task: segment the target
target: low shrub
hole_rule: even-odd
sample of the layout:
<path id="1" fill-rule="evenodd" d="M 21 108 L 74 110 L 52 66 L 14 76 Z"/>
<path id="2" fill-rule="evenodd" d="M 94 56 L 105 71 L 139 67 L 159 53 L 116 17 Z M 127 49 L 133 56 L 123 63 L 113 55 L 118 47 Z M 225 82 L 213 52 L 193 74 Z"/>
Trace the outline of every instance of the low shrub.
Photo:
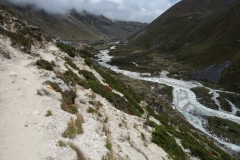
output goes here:
<path id="1" fill-rule="evenodd" d="M 36 65 L 37 65 L 43 69 L 50 70 L 51 72 L 54 68 L 52 64 L 46 60 L 42 59 L 40 59 L 36 61 Z"/>
<path id="2" fill-rule="evenodd" d="M 80 69 L 76 66 L 75 62 L 74 64 L 73 62 L 70 58 L 66 57 L 65 56 L 66 63 L 73 68 L 77 70 L 78 70 Z"/>
<path id="3" fill-rule="evenodd" d="M 196 95 L 198 101 L 206 107 L 217 110 L 220 108 L 215 104 L 215 101 L 211 99 L 211 95 L 209 94 L 209 90 L 203 87 L 196 87 L 191 89 Z"/>
<path id="4" fill-rule="evenodd" d="M 62 135 L 64 138 L 68 138 L 72 139 L 76 137 L 76 135 L 81 134 L 83 133 L 82 124 L 84 122 L 82 116 L 79 114 L 77 114 L 77 119 L 74 121 L 72 117 L 71 119 L 68 123 L 68 127 L 67 128 L 62 134 Z"/>
<path id="5" fill-rule="evenodd" d="M 62 43 L 58 43 L 57 46 L 58 47 L 64 52 L 66 53 L 71 57 L 75 57 L 76 53 L 75 55 L 76 49 L 75 48 L 68 45 Z"/>
<path id="6" fill-rule="evenodd" d="M 88 107 L 87 112 L 88 113 L 92 113 L 96 112 L 94 108 L 90 107 Z"/>
<path id="7" fill-rule="evenodd" d="M 87 160 L 87 159 L 83 153 L 77 146 L 72 143 L 70 143 L 70 145 L 71 149 L 72 149 L 76 152 L 77 156 L 77 160 Z"/>
<path id="8" fill-rule="evenodd" d="M 86 79 L 87 80 L 99 81 L 94 75 L 93 73 L 86 70 L 79 70 L 79 72 L 78 73 L 84 76 Z"/>
<path id="9" fill-rule="evenodd" d="M 52 116 L 52 113 L 49 109 L 45 115 L 47 117 Z"/>
<path id="10" fill-rule="evenodd" d="M 92 60 L 89 58 L 85 58 L 84 60 L 85 64 L 87 64 L 89 66 L 93 65 L 92 64 Z"/>

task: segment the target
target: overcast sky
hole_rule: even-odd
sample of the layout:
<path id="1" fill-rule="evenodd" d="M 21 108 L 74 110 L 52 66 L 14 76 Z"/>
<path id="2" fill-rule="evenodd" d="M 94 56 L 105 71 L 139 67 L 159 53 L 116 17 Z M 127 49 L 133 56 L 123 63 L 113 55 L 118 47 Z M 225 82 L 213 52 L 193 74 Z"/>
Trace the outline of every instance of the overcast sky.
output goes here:
<path id="1" fill-rule="evenodd" d="M 65 13 L 74 7 L 78 11 L 83 11 L 83 10 L 99 15 L 103 15 L 111 19 L 120 20 L 133 21 L 137 21 L 150 23 L 152 21 L 169 8 L 173 5 L 180 0 L 10 0 L 10 1 L 19 3 L 19 2 L 36 4 L 38 8 L 43 8 L 49 12 L 58 13 Z"/>

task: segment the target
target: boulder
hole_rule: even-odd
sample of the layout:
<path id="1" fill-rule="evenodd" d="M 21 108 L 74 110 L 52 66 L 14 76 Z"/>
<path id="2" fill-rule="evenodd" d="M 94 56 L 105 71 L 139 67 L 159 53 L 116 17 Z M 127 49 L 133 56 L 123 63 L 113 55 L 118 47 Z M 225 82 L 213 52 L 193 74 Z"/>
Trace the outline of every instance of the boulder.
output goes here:
<path id="1" fill-rule="evenodd" d="M 57 76 L 53 73 L 55 72 L 45 70 L 41 69 L 43 70 L 40 70 L 41 78 L 45 80 L 45 81 L 49 81 L 57 83 L 62 90 L 63 91 L 67 91 L 71 90 L 69 88 L 62 79 L 55 77 Z"/>
<path id="2" fill-rule="evenodd" d="M 62 100 L 62 96 L 61 93 L 55 91 L 50 85 L 47 85 L 45 86 L 41 89 L 37 91 L 42 95 L 45 95 L 53 98 L 54 99 L 58 100 Z"/>

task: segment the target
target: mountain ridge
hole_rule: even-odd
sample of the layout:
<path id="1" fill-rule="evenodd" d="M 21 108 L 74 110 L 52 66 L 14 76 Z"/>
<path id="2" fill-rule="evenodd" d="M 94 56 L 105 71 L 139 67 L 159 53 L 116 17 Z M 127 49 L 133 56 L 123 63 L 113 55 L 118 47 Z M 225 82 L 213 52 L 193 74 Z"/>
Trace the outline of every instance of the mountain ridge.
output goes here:
<path id="1" fill-rule="evenodd" d="M 30 4 L 13 4 L 6 0 L 1 2 L 4 6 L 5 5 L 23 19 L 24 19 L 37 26 L 46 34 L 53 37 L 59 37 L 60 39 L 71 40 L 102 40 L 115 39 L 113 38 L 119 39 L 124 38 L 136 32 L 141 29 L 147 25 L 146 23 L 134 22 L 117 21 L 113 21 L 101 15 L 95 15 L 84 11 L 81 13 L 73 9 L 64 14 L 49 13 L 43 9 L 39 9 L 35 6 Z M 66 27 L 69 30 L 66 33 Z"/>
<path id="2" fill-rule="evenodd" d="M 123 50 L 129 50 L 130 52 L 123 61 L 129 62 L 127 59 L 132 60 L 131 57 L 138 57 L 134 50 L 142 50 L 140 54 L 142 56 L 137 61 L 140 63 L 151 57 L 153 61 L 160 57 L 164 57 L 170 63 L 178 63 L 182 71 L 186 75 L 190 75 L 190 74 L 208 67 L 212 65 L 218 65 L 226 61 L 230 62 L 230 66 L 222 72 L 219 83 L 225 85 L 228 89 L 239 90 L 240 84 L 240 77 L 238 76 L 240 59 L 239 57 L 240 43 L 239 37 L 240 33 L 238 28 L 240 27 L 240 2 L 231 0 L 232 1 L 220 0 L 213 1 L 207 0 L 203 1 L 183 0 L 176 4 L 161 15 L 145 28 L 142 30 L 129 37 L 129 42 L 124 49 L 120 47 Z M 161 68 L 156 69 L 156 66 L 154 69 L 159 71 Z M 177 74 L 180 75 L 179 71 L 176 70 Z M 154 67 L 154 62 L 150 62 Z M 156 61 L 155 66 L 159 65 Z"/>

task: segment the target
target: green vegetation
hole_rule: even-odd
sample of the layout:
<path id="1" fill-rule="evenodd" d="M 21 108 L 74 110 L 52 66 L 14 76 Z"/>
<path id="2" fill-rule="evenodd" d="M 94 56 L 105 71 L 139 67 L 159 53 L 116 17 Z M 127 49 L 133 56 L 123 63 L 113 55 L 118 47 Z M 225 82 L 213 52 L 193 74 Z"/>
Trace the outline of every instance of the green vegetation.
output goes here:
<path id="1" fill-rule="evenodd" d="M 152 142 L 156 143 L 158 145 L 164 149 L 173 159 L 186 159 L 186 156 L 182 149 L 176 142 L 174 138 L 169 135 L 166 131 L 166 129 L 162 126 L 158 126 L 154 128 L 156 129 L 152 134 Z"/>
<path id="2" fill-rule="evenodd" d="M 60 147 L 67 147 L 67 144 L 64 142 L 60 140 L 59 139 L 58 143 Z"/>
<path id="3" fill-rule="evenodd" d="M 52 116 L 52 113 L 49 109 L 45 115 L 47 117 Z"/>
<path id="4" fill-rule="evenodd" d="M 137 94 L 130 88 L 128 88 L 115 79 L 112 75 L 105 71 L 104 71 L 101 69 L 95 67 L 95 70 L 105 79 L 106 83 L 107 83 L 111 86 L 110 87 L 122 93 L 133 106 L 141 113 L 143 113 L 143 110 L 139 104 L 138 104 L 143 98 Z"/>
<path id="5" fill-rule="evenodd" d="M 68 45 L 62 43 L 58 43 L 57 46 L 58 47 L 64 52 L 66 53 L 71 57 L 75 57 L 76 53 L 75 55 L 76 52 L 76 49 L 75 48 Z"/>
<path id="6" fill-rule="evenodd" d="M 219 95 L 222 97 L 227 99 L 233 103 L 236 107 L 240 109 L 240 95 L 234 94 L 229 93 L 219 92 Z"/>
<path id="7" fill-rule="evenodd" d="M 153 127 L 156 129 L 155 130 L 152 134 L 152 141 L 161 147 L 175 160 L 183 159 L 187 159 L 187 158 L 186 154 L 182 151 L 181 147 L 177 144 L 174 138 L 175 137 L 181 140 L 182 145 L 185 149 L 189 149 L 193 155 L 200 158 L 200 159 L 207 160 L 211 159 L 212 160 L 217 160 L 224 156 L 225 158 L 230 159 L 234 159 L 234 158 L 227 154 L 215 145 L 212 141 L 201 135 L 193 131 L 187 126 L 186 127 L 186 123 L 180 123 L 176 121 L 176 117 L 172 118 L 165 114 L 165 113 L 160 114 L 156 114 L 155 115 L 154 110 L 151 106 L 147 106 L 146 108 L 149 114 L 150 115 L 161 122 L 162 125 L 158 125 L 152 121 L 148 121 L 149 126 Z M 174 128 L 178 127 L 178 131 Z"/>
<path id="8" fill-rule="evenodd" d="M 40 59 L 36 61 L 36 64 L 40 67 L 44 69 L 52 71 L 54 68 L 53 64 L 49 62 L 48 61 L 43 59 Z"/>
<path id="9" fill-rule="evenodd" d="M 79 70 L 79 72 L 78 73 L 82 75 L 87 79 L 85 80 L 89 80 L 98 81 L 98 80 L 94 75 L 93 73 L 86 70 Z"/>
<path id="10" fill-rule="evenodd" d="M 107 139 L 106 144 L 107 145 L 105 145 L 108 150 L 111 151 L 112 151 L 112 146 L 111 142 Z"/>
<path id="11" fill-rule="evenodd" d="M 77 156 L 77 160 L 87 160 L 87 159 L 82 152 L 77 146 L 72 143 L 69 144 L 69 145 L 71 148 L 72 149 L 76 152 Z"/>
<path id="12" fill-rule="evenodd" d="M 92 64 L 92 60 L 89 58 L 85 58 L 84 61 L 88 66 L 91 66 Z"/>
<path id="13" fill-rule="evenodd" d="M 67 81 L 67 83 L 72 82 L 73 84 L 76 83 L 86 88 L 86 89 L 91 88 L 95 93 L 99 94 L 104 97 L 110 102 L 114 104 L 114 105 L 117 109 L 125 111 L 126 113 L 133 114 L 139 116 L 141 116 L 141 114 L 139 113 L 140 107 L 142 111 L 142 109 L 135 100 L 131 99 L 127 99 L 131 101 L 127 101 L 122 97 L 115 93 L 113 93 L 110 89 L 109 91 L 109 87 L 105 86 L 98 81 L 98 80 L 91 72 L 87 71 L 80 70 L 79 73 L 83 75 L 86 79 L 87 80 L 80 79 L 77 74 L 76 74 L 72 71 L 70 69 L 64 73 L 65 81 Z M 135 107 L 139 107 L 139 108 L 135 108 Z"/>
<path id="14" fill-rule="evenodd" d="M 12 45 L 19 45 L 24 47 L 24 51 L 25 51 L 29 50 L 27 49 L 30 48 L 31 44 L 31 40 L 23 35 L 24 34 L 18 33 L 16 33 L 4 30 L 5 29 L 0 28 L 0 34 L 7 36 L 11 39 L 12 43 Z"/>
<path id="15" fill-rule="evenodd" d="M 232 112 L 232 108 L 228 101 L 224 98 L 221 97 L 217 97 L 217 100 L 220 102 L 221 108 L 222 109 L 229 112 Z"/>
<path id="16" fill-rule="evenodd" d="M 92 113 L 96 112 L 94 108 L 90 107 L 88 107 L 87 112 L 88 113 Z"/>
<path id="17" fill-rule="evenodd" d="M 198 87 L 190 89 L 195 93 L 198 101 L 203 105 L 209 108 L 213 109 L 218 110 L 218 106 L 214 103 L 216 102 L 210 98 L 213 96 L 209 94 L 209 90 L 203 87 Z"/>
<path id="18" fill-rule="evenodd" d="M 74 64 L 73 62 L 70 58 L 66 57 L 65 56 L 66 63 L 73 68 L 77 70 L 78 70 L 80 69 L 76 66 L 75 62 Z"/>
<path id="19" fill-rule="evenodd" d="M 68 91 L 62 92 L 62 95 L 63 99 L 62 97 L 61 109 L 72 114 L 74 114 L 78 113 L 78 110 L 74 104 L 74 101 L 76 97 L 76 92 L 71 89 L 72 90 Z"/>
<path id="20" fill-rule="evenodd" d="M 76 135 L 81 134 L 83 133 L 82 124 L 84 121 L 82 115 L 78 114 L 76 114 L 77 118 L 74 122 L 73 118 L 71 118 L 71 119 L 68 123 L 68 127 L 62 134 L 62 135 L 64 138 L 68 138 L 72 139 L 76 137 Z"/>
<path id="21" fill-rule="evenodd" d="M 146 139 L 144 133 L 141 132 L 141 139 L 144 140 Z"/>
<path id="22" fill-rule="evenodd" d="M 222 119 L 217 117 L 209 117 L 208 120 L 209 125 L 208 125 L 207 129 L 212 132 L 219 137 L 221 136 L 228 139 L 228 143 L 229 142 L 236 144 L 240 144 L 240 138 L 239 140 L 240 130 L 240 125 L 236 123 L 229 120 Z"/>

